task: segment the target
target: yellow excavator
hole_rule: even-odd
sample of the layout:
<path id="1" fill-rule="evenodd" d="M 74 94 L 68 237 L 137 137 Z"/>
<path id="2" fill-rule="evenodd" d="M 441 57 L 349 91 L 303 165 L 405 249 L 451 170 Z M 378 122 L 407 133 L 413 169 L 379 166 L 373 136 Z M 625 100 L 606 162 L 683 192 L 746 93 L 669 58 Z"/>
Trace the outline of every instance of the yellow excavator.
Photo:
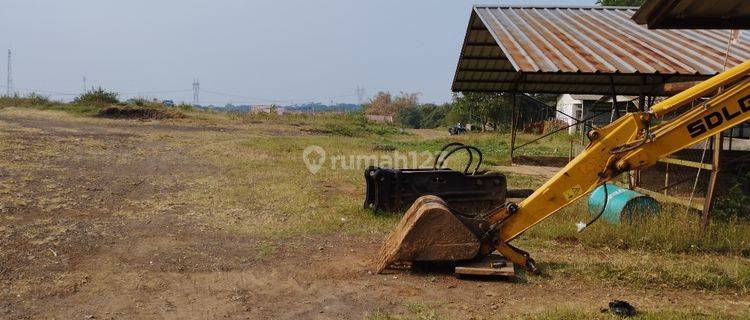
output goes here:
<path id="1" fill-rule="evenodd" d="M 622 173 L 647 167 L 675 152 L 750 120 L 750 61 L 747 61 L 652 106 L 650 111 L 629 113 L 608 125 L 588 132 L 590 142 L 585 150 L 530 196 L 517 204 L 509 203 L 478 216 L 466 216 L 452 210 L 439 197 L 427 196 L 418 199 L 405 214 L 395 230 L 386 240 L 377 258 L 377 271 L 381 272 L 393 264 L 427 261 L 455 261 L 470 260 L 489 255 L 496 250 L 510 261 L 531 271 L 536 271 L 534 260 L 525 252 L 512 246 L 510 242 L 519 237 L 527 230 L 588 193 L 596 187 L 616 178 Z M 669 115 L 685 108 L 689 109 L 670 120 Z M 690 104 L 697 101 L 701 103 L 691 108 Z"/>

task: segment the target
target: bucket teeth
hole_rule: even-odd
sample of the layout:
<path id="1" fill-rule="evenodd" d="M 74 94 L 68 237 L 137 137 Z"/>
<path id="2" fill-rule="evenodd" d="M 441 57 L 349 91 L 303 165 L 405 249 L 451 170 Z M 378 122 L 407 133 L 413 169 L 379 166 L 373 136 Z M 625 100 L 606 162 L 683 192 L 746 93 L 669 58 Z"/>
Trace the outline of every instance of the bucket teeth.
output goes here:
<path id="1" fill-rule="evenodd" d="M 380 250 L 376 262 L 376 271 L 380 273 L 395 262 L 432 261 L 448 261 L 467 260 L 476 257 L 479 251 L 480 245 L 476 237 L 451 211 L 442 199 L 434 196 L 423 196 L 417 200 L 405 214 L 395 229 L 389 236 Z"/>

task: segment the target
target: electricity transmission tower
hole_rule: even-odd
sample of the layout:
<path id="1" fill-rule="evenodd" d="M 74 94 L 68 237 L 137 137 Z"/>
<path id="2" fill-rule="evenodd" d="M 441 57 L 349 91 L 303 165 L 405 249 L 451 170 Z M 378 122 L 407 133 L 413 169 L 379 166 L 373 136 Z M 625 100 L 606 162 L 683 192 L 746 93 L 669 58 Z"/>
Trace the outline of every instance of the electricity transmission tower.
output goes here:
<path id="1" fill-rule="evenodd" d="M 356 89 L 356 93 L 358 98 L 358 104 L 362 105 L 364 98 L 365 94 L 365 90 L 364 86 L 360 86 L 358 85 Z"/>
<path id="2" fill-rule="evenodd" d="M 6 90 L 6 95 L 10 97 L 13 93 L 13 89 L 12 68 L 11 51 L 12 50 L 8 49 L 7 65 L 7 69 Z"/>
<path id="3" fill-rule="evenodd" d="M 200 86 L 199 81 L 198 79 L 194 79 L 194 81 L 192 85 L 193 87 L 193 105 L 199 105 L 199 98 Z"/>

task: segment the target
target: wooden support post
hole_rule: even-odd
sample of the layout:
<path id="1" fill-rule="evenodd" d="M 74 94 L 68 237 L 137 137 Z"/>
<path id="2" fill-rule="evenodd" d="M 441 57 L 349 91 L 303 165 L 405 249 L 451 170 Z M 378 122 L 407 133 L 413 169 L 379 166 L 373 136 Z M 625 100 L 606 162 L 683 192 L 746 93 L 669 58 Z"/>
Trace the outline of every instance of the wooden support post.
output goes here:
<path id="1" fill-rule="evenodd" d="M 574 152 L 573 151 L 574 141 L 572 138 L 570 141 L 569 158 L 568 162 L 570 162 L 572 160 Z"/>
<path id="2" fill-rule="evenodd" d="M 729 141 L 728 142 L 728 150 L 731 151 L 733 150 L 733 141 L 734 129 L 736 128 L 731 128 L 733 129 L 730 129 L 728 137 Z"/>
<path id="3" fill-rule="evenodd" d="M 668 193 L 670 184 L 669 169 L 670 164 L 669 163 L 665 163 L 665 180 L 664 185 L 665 189 L 664 190 L 664 195 L 667 196 L 670 194 Z"/>
<path id="4" fill-rule="evenodd" d="M 618 119 L 620 116 L 617 104 L 617 98 L 614 80 L 613 76 L 610 76 L 610 81 L 612 101 L 612 110 L 610 122 L 614 122 L 614 120 Z"/>
<path id="5" fill-rule="evenodd" d="M 514 161 L 514 153 L 516 134 L 517 119 L 516 115 L 517 111 L 517 99 L 516 97 L 517 93 L 513 92 L 512 100 L 511 121 L 511 130 L 510 153 L 510 164 L 513 165 Z"/>
<path id="6" fill-rule="evenodd" d="M 638 105 L 637 109 L 641 112 L 645 111 L 646 109 L 645 105 L 646 101 L 646 97 L 645 96 L 644 91 L 646 84 L 646 79 L 645 77 L 641 77 L 641 85 L 639 89 Z"/>
<path id="7" fill-rule="evenodd" d="M 586 126 L 585 122 L 580 122 L 577 126 L 579 129 L 580 127 L 580 144 L 582 147 L 586 145 L 585 142 L 586 130 Z M 582 105 L 582 107 L 581 117 L 575 120 L 580 121 L 583 119 L 583 113 L 584 108 Z"/>
<path id="8" fill-rule="evenodd" d="M 709 221 L 709 216 L 713 206 L 715 203 L 716 190 L 717 180 L 721 170 L 720 169 L 721 154 L 723 147 L 723 136 L 721 132 L 713 137 L 712 170 L 704 203 L 701 221 L 701 225 L 704 231 L 707 229 Z"/>

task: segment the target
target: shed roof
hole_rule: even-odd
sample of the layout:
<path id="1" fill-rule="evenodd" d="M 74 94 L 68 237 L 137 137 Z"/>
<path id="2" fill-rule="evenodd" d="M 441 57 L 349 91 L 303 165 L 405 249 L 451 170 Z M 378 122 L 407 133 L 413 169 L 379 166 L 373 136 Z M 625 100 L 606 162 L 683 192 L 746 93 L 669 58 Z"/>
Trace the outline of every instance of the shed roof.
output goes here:
<path id="1" fill-rule="evenodd" d="M 618 94 L 637 95 L 641 93 L 657 94 L 664 83 L 705 79 L 723 70 L 729 30 L 650 30 L 629 19 L 637 10 L 631 7 L 566 7 L 477 5 L 473 9 L 452 87 L 452 91 L 513 91 L 535 93 L 563 93 L 610 94 L 613 83 Z M 728 55 L 727 68 L 750 59 L 750 44 L 744 42 L 735 46 Z"/>
<path id="2" fill-rule="evenodd" d="M 649 0 L 642 5 L 632 18 L 639 24 L 648 24 L 648 28 L 692 28 L 715 29 L 750 29 L 750 1 L 744 0 Z"/>

